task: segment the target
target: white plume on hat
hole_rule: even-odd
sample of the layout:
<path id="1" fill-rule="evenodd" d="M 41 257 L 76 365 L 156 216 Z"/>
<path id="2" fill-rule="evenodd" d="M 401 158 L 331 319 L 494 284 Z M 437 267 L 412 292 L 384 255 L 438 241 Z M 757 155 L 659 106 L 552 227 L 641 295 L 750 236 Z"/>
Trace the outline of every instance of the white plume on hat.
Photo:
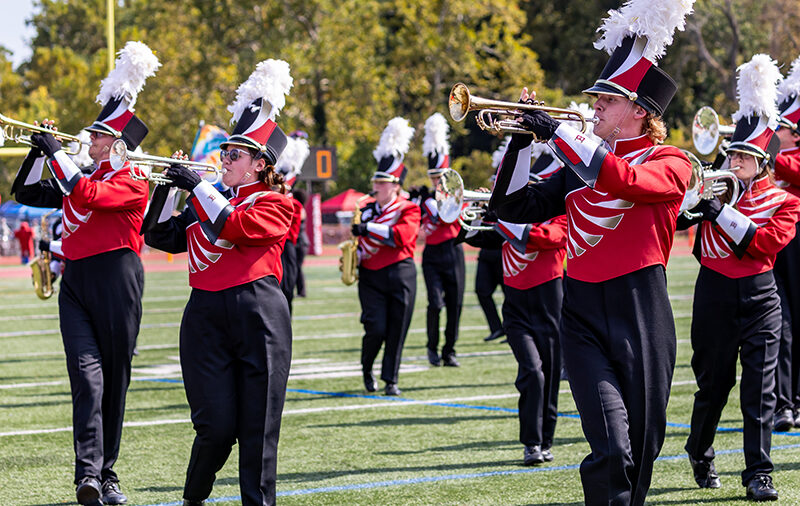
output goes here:
<path id="1" fill-rule="evenodd" d="M 138 94 L 143 88 L 146 79 L 154 75 L 161 64 L 151 49 L 142 42 L 129 41 L 118 53 L 114 69 L 110 71 L 107 77 L 102 80 L 99 93 L 96 98 L 97 103 L 104 104 L 113 99 L 125 98 L 129 103 L 128 107 L 132 112 Z"/>
<path id="2" fill-rule="evenodd" d="M 414 133 L 414 128 L 410 126 L 407 119 L 400 117 L 396 117 L 389 121 L 381 136 L 379 143 L 373 153 L 375 159 L 379 162 L 386 156 L 392 156 L 396 157 L 404 155 L 408 150 L 410 145 L 410 141 Z"/>
<path id="3" fill-rule="evenodd" d="M 795 96 L 800 95 L 800 56 L 793 61 L 789 74 L 778 86 L 778 93 L 780 101 Z"/>
<path id="4" fill-rule="evenodd" d="M 443 115 L 437 112 L 427 119 L 424 126 L 423 151 L 423 155 L 428 156 L 435 154 L 440 154 L 449 155 L 449 149 L 448 134 L 450 127 Z"/>
<path id="5" fill-rule="evenodd" d="M 492 167 L 496 169 L 498 168 L 504 156 L 512 136 L 506 136 L 503 140 L 499 146 L 492 154 Z"/>
<path id="6" fill-rule="evenodd" d="M 288 137 L 286 146 L 277 161 L 275 165 L 276 170 L 287 176 L 292 176 L 300 173 L 305 162 L 310 153 L 309 145 L 307 139 Z"/>
<path id="7" fill-rule="evenodd" d="M 268 59 L 257 64 L 256 68 L 247 79 L 238 87 L 236 100 L 227 108 L 232 114 L 231 124 L 237 122 L 246 108 L 250 106 L 253 101 L 262 98 L 270 104 L 269 119 L 274 120 L 285 104 L 285 99 L 293 85 L 293 79 L 290 74 L 290 66 L 286 61 L 280 60 Z"/>
<path id="8" fill-rule="evenodd" d="M 664 55 L 667 47 L 672 44 L 675 30 L 683 31 L 685 27 L 685 17 L 691 13 L 695 0 L 629 0 L 618 10 L 610 10 L 607 17 L 597 31 L 604 34 L 593 44 L 596 49 L 604 50 L 611 54 L 622 42 L 628 36 L 644 36 L 649 40 L 643 56 L 655 64 L 656 60 Z"/>
<path id="9" fill-rule="evenodd" d="M 767 54 L 755 54 L 750 61 L 738 67 L 737 94 L 740 109 L 733 116 L 733 120 L 737 121 L 755 115 L 770 118 L 777 118 L 778 114 L 777 101 L 777 84 L 782 78 L 781 74 L 776 62 Z"/>

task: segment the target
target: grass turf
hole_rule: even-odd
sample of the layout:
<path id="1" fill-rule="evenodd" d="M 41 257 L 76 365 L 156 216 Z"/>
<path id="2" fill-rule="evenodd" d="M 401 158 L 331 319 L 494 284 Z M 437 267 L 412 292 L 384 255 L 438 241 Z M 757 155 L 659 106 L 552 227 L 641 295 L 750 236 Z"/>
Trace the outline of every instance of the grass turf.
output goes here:
<path id="1" fill-rule="evenodd" d="M 306 266 L 309 298 L 295 300 L 293 364 L 282 425 L 278 467 L 278 502 L 285 504 L 582 504 L 578 466 L 588 450 L 566 382 L 562 382 L 553 462 L 536 468 L 524 468 L 516 413 L 515 362 L 506 344 L 482 342 L 488 330 L 472 288 L 475 262 L 468 262 L 468 281 L 458 347 L 461 368 L 429 368 L 425 356 L 425 291 L 420 268 L 416 309 L 406 344 L 400 380 L 402 400 L 364 393 L 358 364 L 361 334 L 356 287 L 342 286 L 335 267 Z M 0 505 L 64 504 L 74 502 L 70 396 L 58 327 L 56 297 L 44 302 L 34 298 L 28 278 L 5 276 L 0 268 Z M 131 504 L 146 505 L 179 502 L 193 435 L 178 366 L 178 324 L 189 292 L 185 272 L 147 272 L 144 302 L 145 313 L 127 406 L 120 458 L 115 468 Z M 724 486 L 718 490 L 697 490 L 683 450 L 695 387 L 690 366 L 689 324 L 696 262 L 688 256 L 675 256 L 667 271 L 678 336 L 678 358 L 668 416 L 670 424 L 648 499 L 649 504 L 733 503 L 743 500 L 741 432 L 725 430 L 716 436 L 717 464 Z M 783 503 L 800 504 L 800 432 L 773 435 L 774 478 Z M 237 449 L 219 473 L 212 495 L 215 504 L 238 504 Z M 720 426 L 732 429 L 741 428 L 737 388 L 733 389 Z"/>

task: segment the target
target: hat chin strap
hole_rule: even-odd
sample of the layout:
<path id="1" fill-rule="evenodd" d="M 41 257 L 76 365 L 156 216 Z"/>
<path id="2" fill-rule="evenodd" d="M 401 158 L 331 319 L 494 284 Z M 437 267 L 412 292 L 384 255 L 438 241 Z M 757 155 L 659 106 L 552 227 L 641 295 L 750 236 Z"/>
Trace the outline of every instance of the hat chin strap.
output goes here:
<path id="1" fill-rule="evenodd" d="M 616 139 L 619 134 L 621 130 L 621 123 L 628 118 L 633 106 L 634 102 L 633 100 L 628 100 L 625 111 L 623 113 L 620 117 L 611 133 L 604 139 L 607 144 L 612 147 L 613 152 L 613 143 L 615 143 Z"/>

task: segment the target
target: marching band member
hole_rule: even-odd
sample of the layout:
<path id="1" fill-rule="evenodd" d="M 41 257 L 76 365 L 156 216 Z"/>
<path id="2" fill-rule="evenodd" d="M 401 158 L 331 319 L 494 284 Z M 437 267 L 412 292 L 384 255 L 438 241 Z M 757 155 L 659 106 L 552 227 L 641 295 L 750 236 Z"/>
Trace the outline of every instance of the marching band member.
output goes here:
<path id="1" fill-rule="evenodd" d="M 602 144 L 538 110 L 522 116 L 522 125 L 549 144 L 566 167 L 541 183 L 528 186 L 531 135 L 514 134 L 501 166 L 490 204 L 500 219 L 520 223 L 539 223 L 567 212 L 567 272 L 560 332 L 562 350 L 572 392 L 591 451 L 581 464 L 581 478 L 586 504 L 643 504 L 650 484 L 653 465 L 663 443 L 666 429 L 666 412 L 676 353 L 675 327 L 666 287 L 665 267 L 675 231 L 675 220 L 691 175 L 691 163 L 678 148 L 660 145 L 666 133 L 661 116 L 677 90 L 674 81 L 655 64 L 691 9 L 692 1 L 666 1 L 628 0 L 619 11 L 612 11 L 601 28 L 604 33 L 595 46 L 612 54 L 597 82 L 585 92 L 596 97 L 594 134 L 603 139 Z M 526 88 L 521 99 L 530 99 Z"/>
<path id="2" fill-rule="evenodd" d="M 455 351 L 464 291 L 465 269 L 464 255 L 462 246 L 453 242 L 460 229 L 457 219 L 450 223 L 444 221 L 439 215 L 435 198 L 430 195 L 420 203 L 422 215 L 420 230 L 424 236 L 425 242 L 422 258 L 422 266 L 427 292 L 428 301 L 426 322 L 427 332 L 427 354 L 429 362 L 435 366 L 459 367 Z M 423 140 L 423 154 L 428 160 L 428 175 L 435 190 L 443 171 L 449 168 L 449 143 L 447 138 L 449 126 L 445 118 L 439 113 L 434 113 L 425 121 L 425 132 Z M 440 358 L 438 348 L 440 335 L 439 322 L 442 307 L 446 308 L 447 321 L 444 334 L 445 340 Z"/>
<path id="3" fill-rule="evenodd" d="M 286 240 L 281 258 L 283 269 L 283 277 L 281 281 L 281 288 L 288 302 L 290 313 L 292 312 L 292 302 L 298 276 L 298 267 L 297 257 L 298 241 L 301 231 L 302 215 L 304 211 L 302 204 L 289 192 L 287 195 L 293 204 L 293 213 L 292 222 Z M 287 189 L 291 190 L 310 152 L 308 141 L 304 138 L 297 137 L 290 135 L 287 139 L 287 144 L 275 167 L 276 172 L 282 175 Z"/>
<path id="4" fill-rule="evenodd" d="M 144 236 L 148 245 L 173 253 L 188 251 L 189 279 L 192 290 L 181 324 L 180 353 L 184 384 L 196 435 L 189 461 L 183 495 L 185 505 L 200 505 L 210 496 L 216 475 L 226 461 L 235 442 L 239 443 L 239 479 L 243 505 L 275 504 L 277 445 L 291 357 L 291 326 L 288 305 L 279 285 L 282 275 L 280 253 L 292 220 L 293 206 L 274 167 L 288 140 L 274 120 L 283 106 L 292 83 L 288 63 L 275 59 L 260 62 L 247 81 L 238 88 L 236 101 L 228 108 L 237 124 L 231 136 L 221 146 L 224 184 L 231 188 L 234 196 L 229 200 L 191 170 L 175 164 L 165 172 L 177 188 L 190 192 L 187 208 L 177 217 L 170 216 L 177 190 L 161 186 L 156 189 L 145 222 L 152 225 Z"/>
<path id="5" fill-rule="evenodd" d="M 798 223 L 796 227 L 795 237 L 778 253 L 775 263 L 774 272 L 780 298 L 783 317 L 776 378 L 776 406 L 773 430 L 778 431 L 786 431 L 800 426 L 800 337 L 794 339 L 795 334 L 800 336 L 800 268 L 797 264 L 797 259 L 800 255 L 800 236 L 797 232 Z M 774 161 L 776 184 L 796 197 L 800 197 L 800 130 L 797 125 L 800 120 L 800 57 L 793 62 L 789 76 L 778 86 L 780 119 L 776 134 L 780 141 L 780 152 Z"/>
<path id="6" fill-rule="evenodd" d="M 96 101 L 105 105 L 93 124 L 85 129 L 92 135 L 89 155 L 95 164 L 82 170 L 67 156 L 54 136 L 48 133 L 37 133 L 30 136 L 34 146 L 24 162 L 12 188 L 19 202 L 34 206 L 62 208 L 63 231 L 59 252 L 66 258 L 59 296 L 59 317 L 72 393 L 76 496 L 80 504 L 106 504 L 123 504 L 128 500 L 120 490 L 117 475 L 113 470 L 119 451 L 127 389 L 130 381 L 131 362 L 142 315 L 143 269 L 139 256 L 143 241 L 139 233 L 147 202 L 148 182 L 131 178 L 129 164 L 114 169 L 109 161 L 110 147 L 115 140 L 122 139 L 129 151 L 135 149 L 148 133 L 147 127 L 134 113 L 133 107 L 147 77 L 154 75 L 160 64 L 149 48 L 140 42 L 129 42 L 119 53 L 115 67 L 103 81 Z M 40 181 L 45 158 L 54 178 Z"/>
<path id="7" fill-rule="evenodd" d="M 563 295 L 562 280 L 564 259 L 566 255 L 567 219 L 562 215 L 536 224 L 513 224 L 501 220 L 493 225 L 494 231 L 461 232 L 457 240 L 464 238 L 471 245 L 484 248 L 501 247 L 505 299 L 502 307 L 505 333 L 519 367 L 515 385 L 520 394 L 519 403 L 520 441 L 524 446 L 523 465 L 534 465 L 553 460 L 552 448 L 557 418 L 557 405 L 561 366 L 559 339 L 559 324 Z M 538 144 L 536 162 L 529 168 L 532 182 L 548 178 L 561 168 L 561 163 L 546 145 Z"/>
<path id="8" fill-rule="evenodd" d="M 739 110 L 733 117 L 736 127 L 726 152 L 730 168 L 740 181 L 743 191 L 738 201 L 723 205 L 719 198 L 702 201 L 696 208 L 702 215 L 700 234 L 701 268 L 695 285 L 691 333 L 693 354 L 692 365 L 698 387 L 693 408 L 690 433 L 685 447 L 698 485 L 702 488 L 718 488 L 721 484 L 714 466 L 714 436 L 729 393 L 736 382 L 737 354 L 742 359 L 741 408 L 744 421 L 743 439 L 746 469 L 742 473 L 742 482 L 749 500 L 775 500 L 779 497 L 770 477 L 773 465 L 769 455 L 775 401 L 774 382 L 781 326 L 781 307 L 772 270 L 776 255 L 794 236 L 800 201 L 772 184 L 768 162 L 774 155 L 768 148 L 777 124 L 776 85 L 781 73 L 769 56 L 761 54 L 739 68 L 738 90 Z"/>
<path id="9" fill-rule="evenodd" d="M 397 384 L 403 346 L 412 316 L 416 293 L 416 268 L 414 262 L 414 250 L 420 225 L 420 208 L 400 195 L 401 186 L 408 172 L 402 161 L 415 131 L 404 118 L 397 117 L 389 121 L 381 136 L 379 144 L 373 153 L 379 165 L 371 180 L 375 201 L 362 208 L 361 223 L 352 225 L 352 234 L 359 237 L 359 275 L 358 290 L 362 311 L 361 320 L 365 333 L 362 340 L 361 361 L 365 389 L 370 392 L 377 391 L 377 384 L 372 371 L 374 362 L 381 348 L 385 344 L 380 378 L 385 382 L 385 394 L 394 396 L 401 394 Z"/>

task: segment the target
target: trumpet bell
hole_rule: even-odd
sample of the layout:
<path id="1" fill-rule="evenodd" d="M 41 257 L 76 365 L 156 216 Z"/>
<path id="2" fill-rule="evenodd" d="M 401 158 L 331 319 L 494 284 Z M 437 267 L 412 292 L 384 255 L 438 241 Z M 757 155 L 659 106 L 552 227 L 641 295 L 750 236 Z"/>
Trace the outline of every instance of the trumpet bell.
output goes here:
<path id="1" fill-rule="evenodd" d="M 443 172 L 435 190 L 435 198 L 440 218 L 447 223 L 453 223 L 460 217 L 464 199 L 464 186 L 462 178 L 456 171 L 448 169 Z"/>
<path id="2" fill-rule="evenodd" d="M 468 87 L 462 83 L 455 84 L 451 90 L 448 102 L 449 112 L 454 121 L 459 122 L 463 120 L 470 111 L 470 105 L 471 99 Z"/>
<path id="3" fill-rule="evenodd" d="M 717 145 L 720 137 L 719 128 L 719 119 L 717 114 L 714 109 L 708 106 L 704 106 L 695 114 L 692 127 L 692 137 L 695 148 L 701 155 L 707 155 L 713 152 Z"/>

